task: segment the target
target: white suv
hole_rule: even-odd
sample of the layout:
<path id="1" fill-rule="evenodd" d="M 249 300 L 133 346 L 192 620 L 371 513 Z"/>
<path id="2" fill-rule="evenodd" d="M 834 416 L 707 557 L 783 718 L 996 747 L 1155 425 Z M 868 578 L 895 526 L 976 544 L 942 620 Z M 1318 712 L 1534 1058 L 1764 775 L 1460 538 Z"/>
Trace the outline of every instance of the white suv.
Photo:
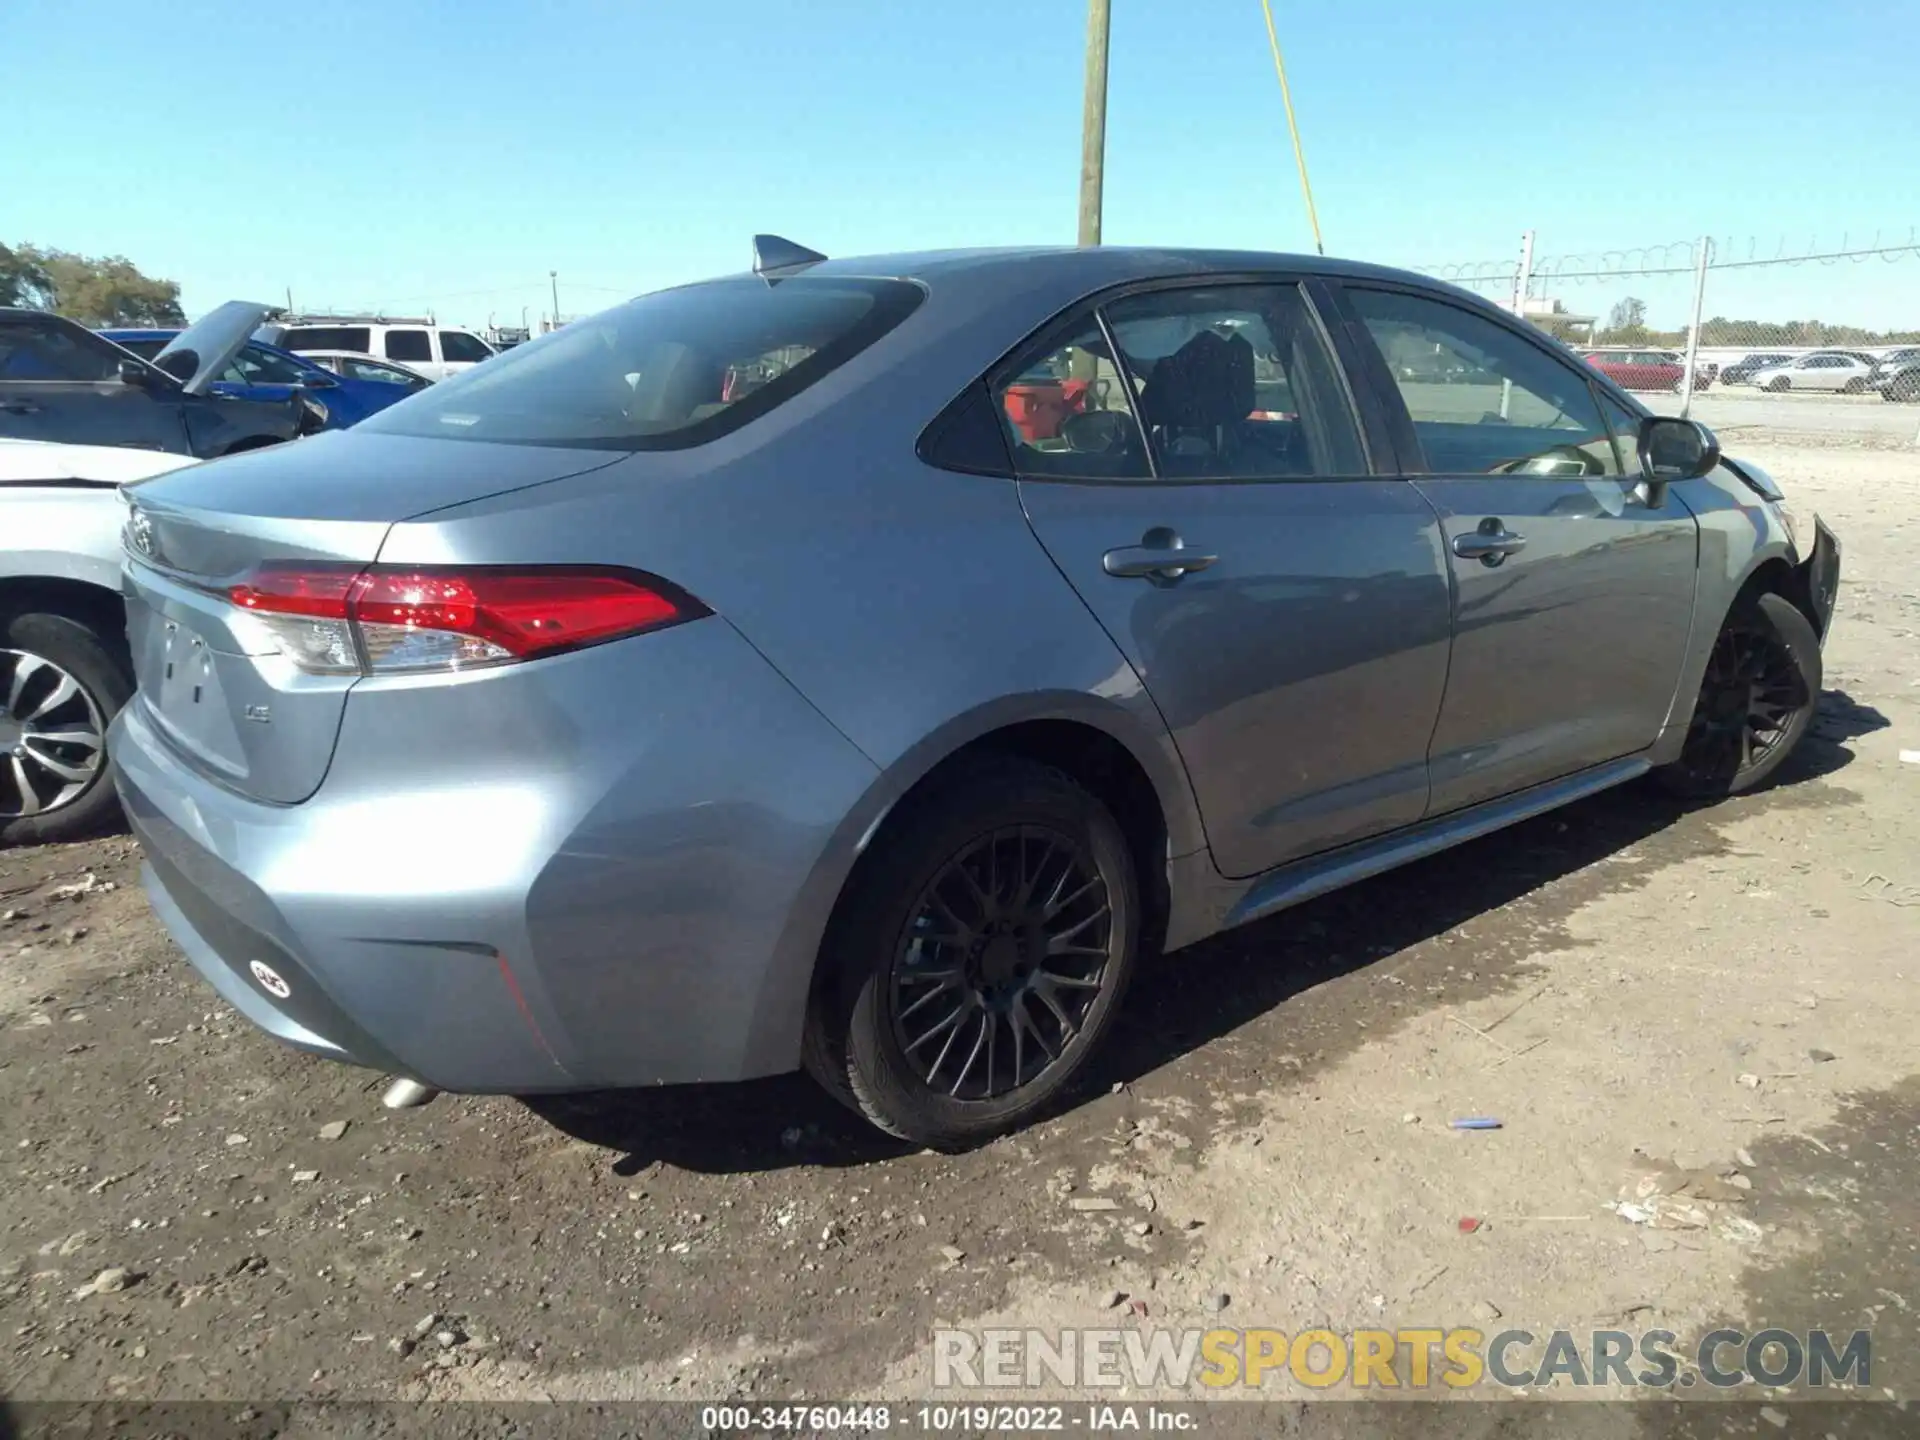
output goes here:
<path id="1" fill-rule="evenodd" d="M 351 352 L 397 362 L 430 379 L 443 379 L 492 357 L 497 352 L 483 338 L 463 329 L 440 326 L 432 321 L 374 317 L 328 317 L 299 317 L 270 324 L 257 333 L 262 340 L 298 354 L 313 351 Z"/>

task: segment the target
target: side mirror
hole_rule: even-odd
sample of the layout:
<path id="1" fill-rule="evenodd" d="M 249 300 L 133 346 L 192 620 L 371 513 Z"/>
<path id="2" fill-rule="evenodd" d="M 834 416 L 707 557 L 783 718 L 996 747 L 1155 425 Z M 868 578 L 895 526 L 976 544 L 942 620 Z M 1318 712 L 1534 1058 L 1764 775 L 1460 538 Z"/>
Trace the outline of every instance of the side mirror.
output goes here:
<path id="1" fill-rule="evenodd" d="M 303 393 L 297 393 L 299 411 L 296 430 L 297 437 L 305 437 L 322 431 L 329 423 L 330 413 L 325 405 Z"/>
<path id="2" fill-rule="evenodd" d="M 156 379 L 155 372 L 145 365 L 133 360 L 123 360 L 118 362 L 116 370 L 116 377 L 122 384 L 135 388 L 145 390 L 152 388 Z"/>
<path id="3" fill-rule="evenodd" d="M 1664 504 L 1666 489 L 1673 482 L 1701 477 L 1709 473 L 1720 463 L 1721 449 L 1713 432 L 1699 422 L 1668 416 L 1653 416 L 1642 420 L 1638 440 L 1638 454 L 1642 475 L 1648 490 L 1647 504 L 1655 509 Z"/>

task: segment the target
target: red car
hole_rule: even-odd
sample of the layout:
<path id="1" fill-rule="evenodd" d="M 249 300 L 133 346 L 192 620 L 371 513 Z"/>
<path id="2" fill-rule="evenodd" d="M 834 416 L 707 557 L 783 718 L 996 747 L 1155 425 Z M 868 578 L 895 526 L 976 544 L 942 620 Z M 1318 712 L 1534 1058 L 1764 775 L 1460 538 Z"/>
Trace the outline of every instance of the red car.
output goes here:
<path id="1" fill-rule="evenodd" d="M 1587 363 L 1625 389 L 1637 391 L 1679 391 L 1685 371 L 1684 357 L 1672 351 L 1641 350 L 1589 352 L 1583 357 Z M 1702 364 L 1695 367 L 1694 390 L 1707 389 L 1717 372 L 1718 367 Z"/>

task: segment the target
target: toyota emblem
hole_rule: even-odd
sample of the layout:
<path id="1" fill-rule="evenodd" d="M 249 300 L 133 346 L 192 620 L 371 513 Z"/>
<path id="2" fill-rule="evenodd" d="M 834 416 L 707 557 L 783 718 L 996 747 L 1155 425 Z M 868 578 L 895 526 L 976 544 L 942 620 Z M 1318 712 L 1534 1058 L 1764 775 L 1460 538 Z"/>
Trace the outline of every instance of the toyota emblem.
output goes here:
<path id="1" fill-rule="evenodd" d="M 143 511 L 135 508 L 131 513 L 128 526 L 128 535 L 131 546 L 145 556 L 153 556 L 153 533 L 151 521 Z"/>
<path id="2" fill-rule="evenodd" d="M 263 990 L 278 999 L 287 999 L 290 995 L 290 987 L 286 980 L 272 968 L 260 961 L 255 960 L 250 963 L 250 970 L 253 977 Z"/>

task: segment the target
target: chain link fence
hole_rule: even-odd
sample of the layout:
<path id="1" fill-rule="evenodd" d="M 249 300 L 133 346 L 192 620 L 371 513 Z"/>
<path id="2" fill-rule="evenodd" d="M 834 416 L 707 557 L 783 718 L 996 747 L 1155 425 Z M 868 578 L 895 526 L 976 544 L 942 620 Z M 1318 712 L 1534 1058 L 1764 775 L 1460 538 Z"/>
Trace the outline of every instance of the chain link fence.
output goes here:
<path id="1" fill-rule="evenodd" d="M 1763 249 L 1753 242 L 1701 239 L 1633 250 L 1582 254 L 1538 254 L 1530 232 L 1509 260 L 1412 267 L 1482 294 L 1525 317 L 1660 411 L 1693 415 L 1718 429 L 1757 428 L 1871 445 L 1920 446 L 1920 318 L 1920 231 L 1897 241 Z M 1816 316 L 1808 319 L 1751 318 L 1792 314 Z"/>

